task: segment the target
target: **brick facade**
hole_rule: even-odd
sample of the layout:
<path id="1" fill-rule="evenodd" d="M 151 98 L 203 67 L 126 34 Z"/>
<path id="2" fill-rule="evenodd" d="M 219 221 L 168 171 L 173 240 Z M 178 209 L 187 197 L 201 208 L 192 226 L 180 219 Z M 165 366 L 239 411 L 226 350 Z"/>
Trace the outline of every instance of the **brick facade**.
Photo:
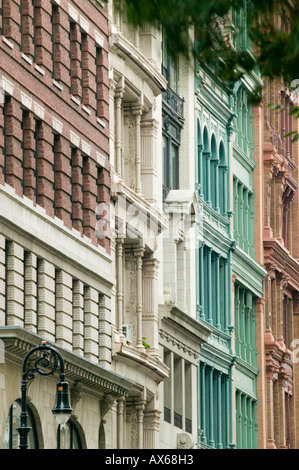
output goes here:
<path id="1" fill-rule="evenodd" d="M 1 75 L 5 96 L 0 105 L 2 109 L 0 120 L 1 136 L 0 182 L 10 184 L 19 196 L 24 195 L 45 209 L 50 216 L 60 218 L 68 229 L 74 228 L 91 239 L 95 245 L 100 244 L 109 252 L 110 248 L 109 233 L 105 228 L 105 234 L 96 235 L 96 214 L 98 202 L 110 203 L 109 159 L 108 132 L 109 102 L 107 22 L 102 8 L 92 4 L 81 10 L 79 2 L 49 2 L 20 0 L 11 2 L 3 1 L 1 48 Z M 101 165 L 104 182 L 97 187 L 98 171 L 98 153 L 102 155 Z M 99 211 L 98 219 L 106 215 Z"/>

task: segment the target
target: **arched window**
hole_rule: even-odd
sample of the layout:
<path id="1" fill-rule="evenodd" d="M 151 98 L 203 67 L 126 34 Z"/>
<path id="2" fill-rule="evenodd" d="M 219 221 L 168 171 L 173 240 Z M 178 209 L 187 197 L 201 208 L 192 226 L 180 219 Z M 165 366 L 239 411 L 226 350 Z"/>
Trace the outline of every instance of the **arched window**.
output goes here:
<path id="1" fill-rule="evenodd" d="M 218 170 L 218 164 L 219 164 L 217 147 L 215 135 L 213 133 L 211 140 L 211 163 L 210 174 L 211 196 L 211 203 L 212 207 L 216 210 L 219 210 L 219 193 Z"/>
<path id="2" fill-rule="evenodd" d="M 225 148 L 223 142 L 224 141 L 221 141 L 219 147 L 219 206 L 220 212 L 222 215 L 226 215 L 226 187 L 227 169 L 225 152 Z"/>
<path id="3" fill-rule="evenodd" d="M 206 202 L 210 203 L 210 157 L 209 138 L 207 129 L 205 126 L 203 134 L 203 160 L 202 164 L 203 170 L 202 178 L 203 190 L 203 195 Z"/>
<path id="4" fill-rule="evenodd" d="M 19 434 L 17 430 L 20 424 L 21 404 L 19 399 L 12 404 L 10 408 L 8 416 L 6 423 L 4 439 L 4 449 L 19 449 Z M 32 428 L 28 435 L 28 449 L 38 449 L 38 441 L 37 437 L 36 426 L 34 418 L 29 406 L 27 406 L 28 420 L 28 425 Z"/>
<path id="5" fill-rule="evenodd" d="M 80 436 L 79 431 L 75 423 L 70 420 L 64 427 L 58 426 L 57 435 L 57 449 L 82 449 L 82 444 Z"/>

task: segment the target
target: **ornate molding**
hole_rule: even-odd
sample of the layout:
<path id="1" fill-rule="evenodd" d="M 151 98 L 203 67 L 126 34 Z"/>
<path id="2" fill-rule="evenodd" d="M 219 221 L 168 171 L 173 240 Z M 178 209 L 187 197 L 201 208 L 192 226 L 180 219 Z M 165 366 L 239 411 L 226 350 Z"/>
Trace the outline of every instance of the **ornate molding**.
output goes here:
<path id="1" fill-rule="evenodd" d="M 264 264 L 269 276 L 272 278 L 277 277 L 278 272 L 281 276 L 281 284 L 282 288 L 287 288 L 291 290 L 299 291 L 299 262 L 289 254 L 289 252 L 275 239 L 264 239 Z"/>
<path id="2" fill-rule="evenodd" d="M 68 381 L 73 382 L 82 391 L 84 386 L 89 388 L 95 393 L 105 394 L 113 397 L 128 396 L 130 391 L 134 384 L 126 379 L 100 366 L 74 354 L 70 351 L 63 349 L 62 353 L 64 358 L 65 366 L 65 371 Z M 0 327 L 0 338 L 4 341 L 5 347 L 5 353 L 11 357 L 14 362 L 21 364 L 21 358 L 25 356 L 28 351 L 35 345 L 39 343 L 44 339 L 28 331 L 18 327 Z M 73 398 L 77 400 L 79 396 Z M 58 347 L 59 351 L 63 348 Z M 69 385 L 72 387 L 72 383 Z"/>
<path id="3" fill-rule="evenodd" d="M 165 331 L 160 329 L 159 331 L 160 335 L 160 337 L 165 339 L 167 343 L 168 342 L 175 346 L 179 349 L 188 354 L 196 359 L 198 359 L 198 351 L 195 350 L 176 338 L 172 335 Z"/>

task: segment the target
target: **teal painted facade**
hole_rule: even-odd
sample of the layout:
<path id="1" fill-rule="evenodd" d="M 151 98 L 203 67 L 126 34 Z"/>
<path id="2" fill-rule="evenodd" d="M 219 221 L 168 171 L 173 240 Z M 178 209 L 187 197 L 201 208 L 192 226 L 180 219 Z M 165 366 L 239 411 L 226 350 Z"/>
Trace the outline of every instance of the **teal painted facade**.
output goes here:
<path id="1" fill-rule="evenodd" d="M 197 191 L 203 210 L 203 241 L 198 251 L 197 264 L 197 316 L 213 329 L 207 344 L 202 346 L 199 361 L 198 385 L 199 391 L 199 429 L 198 446 L 204 448 L 257 448 L 257 380 L 259 371 L 257 365 L 255 300 L 263 295 L 263 280 L 266 272 L 254 260 L 254 210 L 255 198 L 253 180 L 255 166 L 253 150 L 253 115 L 250 94 L 256 84 L 260 83 L 259 77 L 253 73 L 236 83 L 233 89 L 226 89 L 211 69 L 197 69 L 195 78 L 197 140 L 196 144 L 197 182 Z M 250 46 L 246 29 L 246 12 L 243 8 L 239 13 L 234 13 L 233 18 L 236 28 L 236 35 L 233 39 L 235 47 L 249 52 Z"/>
<path id="2" fill-rule="evenodd" d="M 197 140 L 196 145 L 197 179 L 196 183 L 199 200 L 203 210 L 203 225 L 202 229 L 203 239 L 198 251 L 197 264 L 197 315 L 200 320 L 206 322 L 212 330 L 208 342 L 202 346 L 199 361 L 198 383 L 199 391 L 199 428 L 198 447 L 225 449 L 235 447 L 233 430 L 234 416 L 232 368 L 235 360 L 232 342 L 232 296 L 231 292 L 232 260 L 231 255 L 233 246 L 232 242 L 230 186 L 231 162 L 231 123 L 234 115 L 230 108 L 230 96 L 223 87 L 213 81 L 211 72 L 207 70 L 198 70 L 196 77 L 196 118 Z"/>

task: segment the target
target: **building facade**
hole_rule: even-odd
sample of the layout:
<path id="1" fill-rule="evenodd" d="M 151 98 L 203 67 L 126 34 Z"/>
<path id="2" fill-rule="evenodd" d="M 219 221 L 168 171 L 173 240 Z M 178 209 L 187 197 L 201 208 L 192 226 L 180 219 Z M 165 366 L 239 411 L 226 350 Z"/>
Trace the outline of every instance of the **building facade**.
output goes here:
<path id="1" fill-rule="evenodd" d="M 299 326 L 299 210 L 298 187 L 299 145 L 284 135 L 298 129 L 298 122 L 289 113 L 297 98 L 283 80 L 263 81 L 257 70 L 246 74 L 232 86 L 220 80 L 216 64 L 207 66 L 168 54 L 167 38 L 162 30 L 148 25 L 133 29 L 123 11 L 116 10 L 113 1 L 41 0 L 0 0 L 0 341 L 0 448 L 18 448 L 20 413 L 22 362 L 27 352 L 45 340 L 62 353 L 73 412 L 65 431 L 58 427 L 52 414 L 56 391 L 55 377 L 35 376 L 28 389 L 27 409 L 30 426 L 29 448 L 174 449 L 236 449 L 296 448 L 298 440 L 296 379 L 299 372 L 297 354 Z M 226 35 L 229 47 L 252 54 L 247 32 L 245 7 L 224 20 L 215 19 L 215 26 Z M 284 31 L 289 29 L 289 11 L 273 12 L 273 23 Z M 259 105 L 249 99 L 256 85 L 264 85 Z M 284 112 L 272 111 L 271 104 L 284 105 Z M 192 42 L 197 40 L 196 28 L 188 31 Z"/>
<path id="2" fill-rule="evenodd" d="M 276 79 L 272 81 L 266 79 L 263 93 L 264 105 L 255 109 L 255 137 L 257 157 L 260 169 L 256 184 L 262 187 L 258 217 L 260 228 L 260 236 L 255 240 L 260 259 L 267 272 L 264 284 L 264 298 L 261 311 L 260 332 L 260 356 L 261 364 L 260 393 L 261 397 L 259 419 L 259 446 L 263 448 L 282 449 L 295 449 L 298 444 L 298 427 L 296 423 L 297 409 L 297 387 L 298 361 L 296 353 L 298 342 L 298 276 L 299 272 L 298 257 L 298 143 L 292 143 L 293 135 L 285 136 L 293 131 L 298 132 L 298 121 L 289 113 L 298 99 L 284 80 Z M 273 15 L 273 23 L 283 31 L 289 31 L 291 10 L 277 10 Z M 282 112 L 273 109 L 273 103 L 283 106 Z"/>

